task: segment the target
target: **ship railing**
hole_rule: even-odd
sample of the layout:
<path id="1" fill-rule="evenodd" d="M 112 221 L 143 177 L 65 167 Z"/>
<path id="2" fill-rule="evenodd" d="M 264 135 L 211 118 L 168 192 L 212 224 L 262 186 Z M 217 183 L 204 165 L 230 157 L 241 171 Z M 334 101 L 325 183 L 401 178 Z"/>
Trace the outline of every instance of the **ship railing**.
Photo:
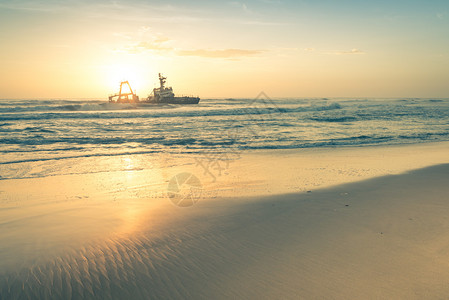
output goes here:
<path id="1" fill-rule="evenodd" d="M 190 95 L 183 94 L 179 94 L 181 95 L 176 95 L 176 97 L 188 97 L 199 98 L 199 96 L 198 95 L 194 95 L 188 94 Z"/>

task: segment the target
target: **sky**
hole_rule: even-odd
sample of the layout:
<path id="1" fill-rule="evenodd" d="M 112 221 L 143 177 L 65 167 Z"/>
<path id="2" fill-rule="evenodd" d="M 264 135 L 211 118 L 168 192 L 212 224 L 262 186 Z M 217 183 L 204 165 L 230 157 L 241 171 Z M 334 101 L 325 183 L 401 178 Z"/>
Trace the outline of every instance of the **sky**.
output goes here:
<path id="1" fill-rule="evenodd" d="M 197 95 L 203 98 L 254 97 L 263 91 L 272 98 L 295 97 L 449 97 L 449 1 L 387 0 L 370 1 L 356 0 L 304 0 L 192 1 L 94 0 L 62 1 L 0 0 L 0 99 L 77 98 L 107 99 L 108 95 L 118 91 L 120 81 L 127 79 L 139 96 L 144 97 L 158 84 L 158 73 L 163 73 L 176 94 Z"/>

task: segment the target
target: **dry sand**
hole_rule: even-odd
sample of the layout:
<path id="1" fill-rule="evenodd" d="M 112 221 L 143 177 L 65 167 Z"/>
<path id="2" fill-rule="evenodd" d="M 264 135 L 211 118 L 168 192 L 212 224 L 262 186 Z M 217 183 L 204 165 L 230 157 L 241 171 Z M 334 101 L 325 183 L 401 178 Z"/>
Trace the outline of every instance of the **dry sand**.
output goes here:
<path id="1" fill-rule="evenodd" d="M 242 154 L 242 158 L 229 164 L 214 180 L 187 157 L 155 157 L 151 168 L 132 168 L 127 171 L 64 175 L 27 179 L 1 180 L 0 186 L 0 299 L 321 299 L 440 299 L 449 296 L 449 144 L 440 143 L 409 146 L 259 152 Z M 166 195 L 168 181 L 179 172 L 195 173 L 203 185 L 203 195 L 194 206 L 183 208 L 173 205 Z"/>

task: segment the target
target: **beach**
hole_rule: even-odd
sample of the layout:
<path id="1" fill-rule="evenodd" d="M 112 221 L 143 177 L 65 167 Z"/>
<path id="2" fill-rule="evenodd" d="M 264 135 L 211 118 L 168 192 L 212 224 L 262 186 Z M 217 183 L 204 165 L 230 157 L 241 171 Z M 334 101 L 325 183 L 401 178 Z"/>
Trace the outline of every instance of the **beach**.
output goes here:
<path id="1" fill-rule="evenodd" d="M 220 173 L 204 167 L 201 155 L 165 155 L 144 154 L 107 158 L 107 166 L 114 166 L 111 159 L 128 167 L 117 171 L 67 174 L 29 178 L 1 180 L 0 239 L 0 290 L 2 299 L 31 299 L 35 298 L 70 299 L 267 299 L 279 298 L 372 299 L 378 298 L 401 299 L 443 298 L 449 293 L 449 241 L 447 237 L 449 205 L 449 169 L 448 142 L 409 145 L 249 151 L 240 153 L 238 159 L 222 162 Z M 181 178 L 178 174 L 189 174 L 199 180 L 186 189 L 173 194 L 172 178 Z M 187 195 L 192 201 L 181 207 L 178 199 Z M 85 164 L 93 163 L 87 158 L 74 158 Z M 141 161 L 146 161 L 149 167 L 142 167 Z"/>
<path id="2" fill-rule="evenodd" d="M 109 1 L 1 0 L 0 13 L 0 300 L 104 300 L 353 299 L 449 299 L 449 1 L 294 1 L 272 0 L 242 1 Z"/>

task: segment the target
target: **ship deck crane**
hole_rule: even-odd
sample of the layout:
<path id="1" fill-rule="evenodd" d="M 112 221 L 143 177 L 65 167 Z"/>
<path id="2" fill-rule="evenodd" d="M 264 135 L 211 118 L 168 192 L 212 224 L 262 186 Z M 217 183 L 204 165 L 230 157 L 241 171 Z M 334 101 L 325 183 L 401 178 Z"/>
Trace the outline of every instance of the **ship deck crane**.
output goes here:
<path id="1" fill-rule="evenodd" d="M 136 94 L 132 89 L 128 81 L 124 81 L 120 83 L 120 89 L 118 94 L 110 95 L 109 98 L 109 102 L 126 103 L 132 103 L 139 102 L 139 98 Z M 124 84 L 128 86 L 130 92 L 128 93 L 122 93 Z M 117 97 L 116 101 L 113 99 Z"/>

